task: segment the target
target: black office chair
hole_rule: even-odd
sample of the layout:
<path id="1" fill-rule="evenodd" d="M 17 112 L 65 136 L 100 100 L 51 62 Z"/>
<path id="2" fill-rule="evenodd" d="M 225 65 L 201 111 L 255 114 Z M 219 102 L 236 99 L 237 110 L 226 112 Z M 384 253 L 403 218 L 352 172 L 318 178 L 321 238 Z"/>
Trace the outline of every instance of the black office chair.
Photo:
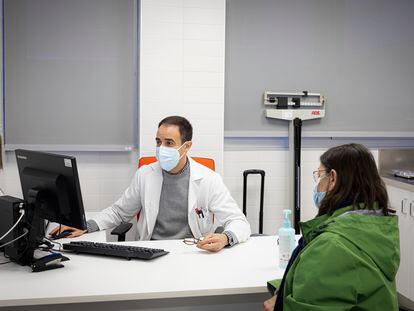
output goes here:
<path id="1" fill-rule="evenodd" d="M 133 225 L 132 223 L 127 223 L 123 222 L 114 229 L 111 232 L 112 235 L 117 235 L 118 237 L 118 241 L 125 241 L 126 239 L 126 234 L 130 229 Z"/>

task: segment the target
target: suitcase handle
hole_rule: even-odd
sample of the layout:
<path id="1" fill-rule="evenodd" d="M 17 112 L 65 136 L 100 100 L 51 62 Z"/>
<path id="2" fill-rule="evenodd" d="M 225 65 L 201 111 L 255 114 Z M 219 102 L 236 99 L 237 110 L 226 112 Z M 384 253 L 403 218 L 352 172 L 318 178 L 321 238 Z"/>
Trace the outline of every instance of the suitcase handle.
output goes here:
<path id="1" fill-rule="evenodd" d="M 261 175 L 261 181 L 260 200 L 259 221 L 259 234 L 263 234 L 263 211 L 264 189 L 265 170 L 256 169 L 248 169 L 250 170 L 245 170 L 243 173 L 243 212 L 246 217 L 247 215 L 247 179 L 248 175 L 254 174 L 258 174 Z"/>

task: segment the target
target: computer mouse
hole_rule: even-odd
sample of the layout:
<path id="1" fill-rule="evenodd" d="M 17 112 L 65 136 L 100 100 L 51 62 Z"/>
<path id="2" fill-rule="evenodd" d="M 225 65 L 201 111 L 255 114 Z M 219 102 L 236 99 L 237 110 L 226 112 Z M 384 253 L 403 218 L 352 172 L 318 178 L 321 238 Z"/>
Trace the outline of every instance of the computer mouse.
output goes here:
<path id="1" fill-rule="evenodd" d="M 52 236 L 52 239 L 59 239 L 64 238 L 71 234 L 73 232 L 70 230 L 65 230 L 60 233 Z"/>

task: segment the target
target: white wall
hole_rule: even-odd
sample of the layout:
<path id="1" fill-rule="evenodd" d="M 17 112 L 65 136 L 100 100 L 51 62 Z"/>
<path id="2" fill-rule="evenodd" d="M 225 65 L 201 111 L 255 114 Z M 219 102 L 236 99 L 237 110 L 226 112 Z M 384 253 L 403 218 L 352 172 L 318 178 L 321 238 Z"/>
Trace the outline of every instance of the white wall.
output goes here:
<path id="1" fill-rule="evenodd" d="M 264 212 L 264 233 L 275 234 L 281 224 L 282 216 L 282 209 L 286 208 L 286 181 L 288 162 L 288 153 L 287 149 L 271 150 L 259 150 L 256 145 L 246 145 L 244 149 L 234 150 L 223 148 L 224 68 L 224 0 L 212 1 L 168 1 L 143 0 L 142 4 L 141 27 L 141 84 L 140 141 L 141 155 L 154 155 L 154 137 L 158 121 L 164 116 L 172 114 L 181 114 L 187 116 L 194 125 L 195 131 L 193 155 L 212 156 L 217 162 L 218 170 L 223 172 L 224 182 L 242 208 L 242 191 L 243 173 L 245 169 L 257 168 L 266 170 Z M 71 154 L 77 157 L 78 167 L 85 208 L 88 211 L 99 211 L 114 202 L 128 185 L 136 169 L 138 155 L 135 151 L 130 153 L 114 152 L 76 152 Z M 308 219 L 314 216 L 316 212 L 312 202 L 312 171 L 319 165 L 318 158 L 325 149 L 304 149 L 302 153 L 302 197 L 303 219 Z M 21 197 L 21 192 L 14 153 L 8 151 L 4 170 L 0 170 L 0 185 L 9 195 Z M 248 216 L 254 232 L 258 232 L 259 177 L 250 175 L 248 187 Z M 377 151 L 373 150 L 376 159 Z"/>
<path id="2" fill-rule="evenodd" d="M 224 181 L 227 186 L 240 207 L 242 207 L 243 201 L 243 171 L 247 169 L 262 169 L 266 172 L 265 183 L 264 208 L 264 215 L 263 230 L 265 234 L 276 234 L 282 223 L 283 217 L 282 210 L 286 208 L 288 196 L 286 191 L 287 187 L 287 178 L 289 163 L 288 150 L 255 150 L 246 146 L 246 150 L 229 151 L 225 151 L 224 156 Z M 301 221 L 308 220 L 316 216 L 317 210 L 313 203 L 312 192 L 314 185 L 312 172 L 318 168 L 319 164 L 319 157 L 327 149 L 303 149 L 301 156 Z M 259 216 L 260 188 L 260 179 L 259 175 L 249 175 L 248 179 L 247 196 L 247 211 L 248 219 L 251 224 L 253 232 L 258 232 Z M 371 150 L 378 164 L 378 150 L 371 149 Z"/>
<path id="3" fill-rule="evenodd" d="M 217 170 L 221 172 L 223 161 L 224 80 L 225 0 L 202 1 L 192 0 L 175 1 L 143 0 L 141 9 L 140 42 L 141 55 L 140 70 L 140 140 L 139 149 L 141 155 L 154 155 L 155 147 L 155 134 L 158 122 L 164 117 L 172 114 L 185 115 L 194 125 L 194 145 L 192 154 L 214 158 L 217 162 Z M 101 210 L 113 202 L 128 185 L 136 169 L 138 154 L 134 152 L 129 153 L 115 152 L 73 152 L 67 153 L 77 157 L 78 167 L 85 209 L 89 211 Z M 14 153 L 8 152 L 5 159 L 5 169 L 0 171 L 0 186 L 9 195 L 22 197 Z"/>
<path id="4" fill-rule="evenodd" d="M 99 211 L 113 203 L 122 193 L 129 184 L 136 169 L 138 156 L 135 152 L 128 153 L 118 152 L 63 152 L 63 154 L 67 154 L 75 156 L 77 161 L 82 195 L 85 208 L 88 211 Z M 16 161 L 14 152 L 6 152 L 6 165 L 4 170 L 0 171 L 0 187 L 9 195 L 18 197 L 22 197 Z"/>
<path id="5" fill-rule="evenodd" d="M 211 0 L 207 1 L 191 0 L 141 0 L 140 75 L 140 138 L 139 145 L 140 155 L 153 155 L 155 147 L 155 134 L 158 123 L 162 118 L 171 115 L 181 115 L 189 119 L 194 128 L 193 146 L 191 155 L 215 158 L 217 165 L 217 171 L 221 173 L 223 160 L 224 104 L 224 67 L 225 45 L 225 0 Z"/>
<path id="6" fill-rule="evenodd" d="M 264 211 L 264 233 L 275 235 L 282 222 L 282 211 L 286 206 L 287 197 L 286 188 L 288 161 L 288 150 L 255 150 L 247 146 L 244 150 L 233 151 L 229 150 L 224 152 L 224 171 L 223 178 L 226 185 L 241 208 L 243 201 L 243 171 L 247 169 L 262 169 L 266 171 L 265 184 Z M 84 204 L 87 211 L 99 211 L 113 203 L 122 193 L 129 184 L 136 169 L 138 155 L 134 153 L 79 152 L 70 154 L 76 156 Z M 302 220 L 311 219 L 317 213 L 312 200 L 312 189 L 314 185 L 311 173 L 319 166 L 319 156 L 327 149 L 304 149 L 302 153 Z M 18 197 L 22 197 L 14 152 L 7 152 L 6 168 L 0 172 L 0 187 L 4 189 L 7 194 Z M 247 206 L 247 213 L 253 232 L 258 232 L 258 222 L 260 194 L 260 178 L 256 175 L 251 175 L 248 179 Z M 378 155 L 377 150 L 371 150 L 377 161 Z"/>

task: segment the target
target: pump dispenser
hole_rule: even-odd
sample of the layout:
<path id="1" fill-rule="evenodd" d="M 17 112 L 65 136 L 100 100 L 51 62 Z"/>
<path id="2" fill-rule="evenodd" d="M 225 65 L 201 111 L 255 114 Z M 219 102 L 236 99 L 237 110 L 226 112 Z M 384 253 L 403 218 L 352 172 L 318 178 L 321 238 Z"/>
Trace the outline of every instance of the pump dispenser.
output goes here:
<path id="1" fill-rule="evenodd" d="M 285 269 L 288 263 L 295 245 L 295 232 L 291 225 L 290 217 L 291 211 L 287 209 L 283 210 L 284 217 L 283 224 L 279 231 L 279 266 L 281 269 Z"/>

